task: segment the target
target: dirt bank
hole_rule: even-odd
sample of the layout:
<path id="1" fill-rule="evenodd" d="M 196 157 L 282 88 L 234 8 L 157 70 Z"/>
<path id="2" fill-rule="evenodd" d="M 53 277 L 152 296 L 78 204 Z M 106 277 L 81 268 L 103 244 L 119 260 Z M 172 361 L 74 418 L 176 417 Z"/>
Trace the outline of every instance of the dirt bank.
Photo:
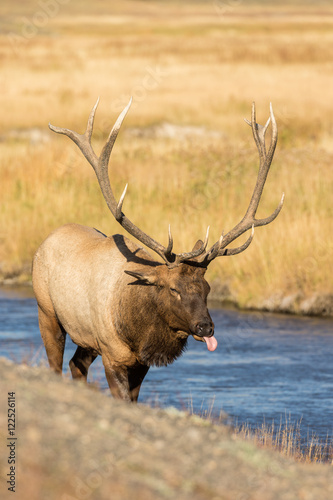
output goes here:
<path id="1" fill-rule="evenodd" d="M 333 293 L 307 295 L 300 292 L 287 295 L 280 293 L 276 293 L 263 299 L 253 298 L 244 304 L 240 304 L 236 295 L 234 295 L 227 285 L 217 279 L 211 283 L 211 291 L 209 297 L 211 302 L 221 307 L 225 305 L 230 304 L 241 309 L 248 310 L 254 310 L 278 313 L 299 315 L 306 316 L 333 317 Z"/>
<path id="2" fill-rule="evenodd" d="M 245 310 L 251 310 L 307 316 L 329 317 L 333 317 L 333 294 L 329 293 L 325 294 L 306 295 L 301 293 L 292 293 L 287 296 L 277 293 L 262 300 L 253 299 L 247 303 L 241 304 L 228 286 L 216 278 L 211 284 L 211 289 L 209 297 L 209 307 L 226 307 L 230 306 Z M 0 287 L 9 293 L 13 290 L 20 290 L 27 296 L 34 297 L 32 290 L 31 277 L 28 278 L 23 275 L 18 277 L 5 279 L 0 277 Z"/>
<path id="3" fill-rule="evenodd" d="M 260 450 L 234 436 L 231 430 L 174 410 L 159 410 L 140 405 L 129 405 L 116 401 L 95 389 L 57 377 L 44 368 L 32 368 L 22 365 L 18 366 L 0 359 L 0 388 L 2 400 L 0 418 L 1 446 L 1 499 L 72 500 L 78 499 L 125 500 L 187 499 L 192 500 L 293 500 L 327 500 L 333 498 L 332 468 L 327 465 L 305 465 L 292 462 L 275 453 Z M 15 495 L 7 490 L 6 476 L 9 472 L 8 458 L 10 451 L 8 436 L 7 392 L 15 392 L 16 418 L 15 441 L 12 441 L 15 457 Z"/>

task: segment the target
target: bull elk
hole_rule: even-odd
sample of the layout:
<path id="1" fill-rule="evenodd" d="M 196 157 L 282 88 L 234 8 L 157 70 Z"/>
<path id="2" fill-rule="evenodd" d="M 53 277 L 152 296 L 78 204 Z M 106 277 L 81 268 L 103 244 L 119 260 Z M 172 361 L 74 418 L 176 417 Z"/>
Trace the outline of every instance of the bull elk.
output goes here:
<path id="1" fill-rule="evenodd" d="M 268 224 L 276 218 L 282 208 L 283 196 L 279 205 L 268 218 L 256 219 L 256 213 L 277 143 L 277 127 L 271 105 L 269 118 L 265 126 L 257 125 L 255 107 L 253 102 L 251 122 L 246 120 L 252 128 L 253 135 L 259 154 L 260 165 L 256 184 L 247 210 L 242 220 L 208 249 L 208 229 L 204 241 L 198 240 L 192 251 L 178 254 L 173 252 L 173 239 L 169 228 L 168 243 L 166 247 L 153 239 L 127 218 L 122 209 L 127 186 L 118 202 L 115 198 L 110 184 L 108 169 L 110 155 L 122 123 L 131 105 L 131 101 L 120 114 L 99 157 L 93 151 L 91 139 L 97 102 L 90 113 L 85 133 L 81 135 L 74 131 L 49 125 L 51 131 L 68 136 L 78 147 L 95 171 L 105 201 L 114 218 L 129 234 L 158 255 L 163 262 L 155 260 L 146 250 L 133 241 L 119 234 L 108 237 L 95 229 L 74 224 L 65 225 L 52 232 L 37 250 L 33 262 L 33 286 L 38 305 L 39 325 L 51 369 L 58 373 L 62 372 L 66 333 L 78 347 L 69 364 L 73 378 L 86 380 L 89 366 L 101 354 L 109 387 L 114 397 L 129 401 L 137 401 L 142 382 L 150 367 L 171 364 L 183 351 L 191 334 L 195 340 L 205 342 L 209 352 L 217 348 L 212 319 L 207 308 L 207 298 L 210 288 L 204 277 L 208 265 L 216 258 L 240 253 L 248 247 L 253 239 L 254 227 Z M 235 248 L 229 248 L 230 244 L 245 232 L 252 229 L 246 242 Z M 270 147 L 266 153 L 265 134 L 271 121 L 271 135 Z"/>

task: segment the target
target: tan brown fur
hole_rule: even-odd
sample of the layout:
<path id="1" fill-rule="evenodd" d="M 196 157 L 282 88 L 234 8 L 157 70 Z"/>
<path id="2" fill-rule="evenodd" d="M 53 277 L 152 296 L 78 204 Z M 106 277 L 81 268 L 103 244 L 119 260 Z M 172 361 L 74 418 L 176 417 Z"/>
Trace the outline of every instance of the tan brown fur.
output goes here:
<path id="1" fill-rule="evenodd" d="M 145 250 L 121 235 L 107 237 L 96 230 L 70 223 L 54 231 L 37 250 L 33 263 L 33 284 L 38 306 L 40 327 L 51 368 L 61 374 L 66 331 L 78 348 L 70 364 L 73 377 L 86 379 L 89 366 L 98 354 L 102 356 L 108 382 L 113 396 L 128 400 L 137 400 L 142 381 L 150 366 L 169 364 L 183 352 L 189 335 L 197 332 L 197 325 L 204 320 L 209 326 L 208 336 L 212 334 L 213 326 L 207 307 L 208 284 L 204 279 L 204 269 L 184 264 L 172 269 L 154 260 Z M 148 279 L 138 279 L 124 272 L 143 273 Z M 181 291 L 181 297 L 175 293 L 173 289 Z"/>

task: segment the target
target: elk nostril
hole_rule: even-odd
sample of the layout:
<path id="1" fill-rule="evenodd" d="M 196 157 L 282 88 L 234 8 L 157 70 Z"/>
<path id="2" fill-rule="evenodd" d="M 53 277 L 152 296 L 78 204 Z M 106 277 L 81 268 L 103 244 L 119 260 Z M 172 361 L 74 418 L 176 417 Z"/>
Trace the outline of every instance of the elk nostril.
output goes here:
<path id="1" fill-rule="evenodd" d="M 212 322 L 208 320 L 204 320 L 196 324 L 196 332 L 198 335 L 205 336 L 210 336 L 213 334 L 214 330 Z"/>

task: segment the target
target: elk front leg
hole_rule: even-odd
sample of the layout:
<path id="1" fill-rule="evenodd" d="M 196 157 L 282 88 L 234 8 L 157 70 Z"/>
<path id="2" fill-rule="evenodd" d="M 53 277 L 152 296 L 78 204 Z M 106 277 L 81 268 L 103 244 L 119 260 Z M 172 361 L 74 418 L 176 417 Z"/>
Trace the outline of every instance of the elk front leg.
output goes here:
<path id="1" fill-rule="evenodd" d="M 76 351 L 73 357 L 70 361 L 69 364 L 71 371 L 73 379 L 81 379 L 87 381 L 88 370 L 90 366 L 96 358 L 98 356 L 92 350 L 83 348 L 78 346 Z"/>
<path id="2" fill-rule="evenodd" d="M 149 367 L 138 363 L 131 367 L 120 365 L 116 365 L 106 357 L 102 355 L 102 358 L 109 387 L 112 395 L 117 399 L 121 399 L 130 402 L 137 402 L 138 397 L 141 385 L 144 378 L 148 371 Z"/>
<path id="3" fill-rule="evenodd" d="M 130 393 L 131 401 L 137 402 L 141 386 L 142 383 L 149 369 L 149 367 L 145 365 L 138 364 L 132 368 L 127 368 L 128 377 Z"/>

